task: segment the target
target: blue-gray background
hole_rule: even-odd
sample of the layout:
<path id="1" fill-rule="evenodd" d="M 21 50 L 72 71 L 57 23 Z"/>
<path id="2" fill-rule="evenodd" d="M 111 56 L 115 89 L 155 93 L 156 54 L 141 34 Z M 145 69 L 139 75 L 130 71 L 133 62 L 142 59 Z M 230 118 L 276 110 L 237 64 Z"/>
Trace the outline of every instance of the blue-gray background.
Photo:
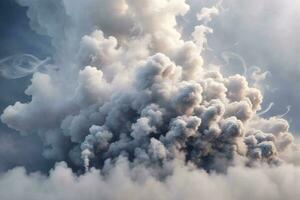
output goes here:
<path id="1" fill-rule="evenodd" d="M 50 45 L 49 38 L 38 35 L 30 29 L 28 19 L 26 16 L 26 9 L 20 6 L 12 0 L 0 0 L 0 58 L 6 57 L 12 55 L 24 53 L 29 53 L 40 57 L 44 57 L 50 54 L 51 50 Z M 24 165 L 29 170 L 46 169 L 50 162 L 44 159 L 41 154 L 41 143 L 38 138 L 33 136 L 25 137 L 21 136 L 17 133 L 9 128 L 0 122 L 0 172 L 19 165 Z M 13 104 L 17 101 L 25 102 L 31 99 L 23 93 L 30 82 L 30 76 L 19 79 L 5 79 L 0 76 L 0 109 L 1 113 L 6 106 Z"/>

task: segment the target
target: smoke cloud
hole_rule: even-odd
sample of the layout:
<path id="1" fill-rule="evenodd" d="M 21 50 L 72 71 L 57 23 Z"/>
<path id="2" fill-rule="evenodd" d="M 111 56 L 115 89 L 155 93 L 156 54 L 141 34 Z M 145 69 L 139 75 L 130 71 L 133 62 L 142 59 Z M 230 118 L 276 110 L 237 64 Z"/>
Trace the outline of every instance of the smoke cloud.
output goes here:
<path id="1" fill-rule="evenodd" d="M 16 168 L 9 171 L 0 179 L 0 195 L 1 199 L 19 200 L 19 199 L 30 200 L 46 199 L 73 200 L 87 199 L 91 200 L 102 199 L 112 200 L 121 199 L 131 199 L 135 200 L 142 199 L 191 199 L 236 200 L 241 199 L 250 200 L 252 199 L 265 200 L 298 199 L 300 194 L 298 188 L 300 174 L 299 167 L 288 165 L 273 168 L 263 167 L 254 169 L 250 169 L 238 167 L 229 169 L 227 174 L 208 174 L 204 171 L 177 164 L 172 174 L 162 181 L 153 177 L 149 171 L 142 168 L 129 168 L 127 160 L 121 159 L 117 161 L 117 166 L 111 169 L 110 173 L 102 177 L 99 170 L 93 169 L 84 175 L 78 176 L 71 171 L 64 162 L 57 164 L 47 177 L 38 173 L 28 174 L 21 168 Z M 14 188 L 14 191 L 11 190 L 11 184 Z"/>
<path id="2" fill-rule="evenodd" d="M 33 73 L 31 84 L 24 92 L 32 98 L 30 102 L 17 102 L 4 110 L 1 119 L 3 123 L 25 136 L 36 134 L 42 139 L 44 147 L 42 153 L 45 158 L 59 162 L 46 176 L 38 172 L 29 174 L 20 166 L 0 175 L 0 199 L 185 199 L 297 199 L 300 195 L 296 187 L 300 181 L 299 152 L 294 136 L 289 132 L 289 124 L 281 115 L 263 119 L 262 102 L 264 97 L 256 84 L 247 80 L 247 76 L 236 74 L 228 76 L 222 74 L 219 68 L 211 69 L 204 62 L 203 52 L 207 49 L 207 34 L 213 34 L 213 30 L 208 24 L 219 12 L 220 4 L 210 8 L 202 8 L 197 15 L 200 24 L 195 26 L 187 39 L 183 35 L 184 24 L 179 23 L 178 19 L 188 14 L 191 5 L 184 0 L 54 0 L 18 0 L 19 4 L 28 8 L 27 12 L 33 30 L 51 37 L 54 48 L 53 64 L 45 67 L 49 70 L 35 70 L 46 63 L 28 55 L 19 63 L 10 58 L 15 68 L 27 61 L 31 67 L 28 73 Z M 227 53 L 223 57 L 229 66 L 229 59 L 236 55 Z M 25 75 L 18 72 L 16 78 Z M 255 77 L 262 75 L 256 70 Z"/>

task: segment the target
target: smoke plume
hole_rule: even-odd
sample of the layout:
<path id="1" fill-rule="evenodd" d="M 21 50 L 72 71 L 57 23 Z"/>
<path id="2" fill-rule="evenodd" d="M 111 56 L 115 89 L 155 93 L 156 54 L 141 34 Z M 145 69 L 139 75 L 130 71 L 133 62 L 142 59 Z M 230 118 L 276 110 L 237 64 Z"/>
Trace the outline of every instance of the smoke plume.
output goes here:
<path id="1" fill-rule="evenodd" d="M 46 175 L 38 173 L 26 174 L 23 168 L 15 168 L 1 175 L 0 180 L 0 196 L 2 200 L 15 199 L 225 199 L 298 199 L 300 194 L 296 187 L 300 180 L 299 153 L 294 137 L 289 131 L 289 124 L 281 115 L 263 119 L 261 108 L 263 97 L 262 92 L 243 75 L 237 74 L 229 76 L 223 75 L 219 69 L 210 69 L 201 56 L 207 46 L 207 34 L 214 34 L 209 24 L 213 17 L 219 14 L 218 5 L 211 8 L 203 8 L 196 15 L 199 21 L 188 39 L 182 36 L 183 26 L 177 21 L 188 13 L 191 5 L 185 0 L 74 0 L 17 0 L 21 5 L 28 8 L 27 12 L 32 29 L 39 33 L 51 37 L 55 52 L 52 59 L 54 64 L 48 64 L 31 56 L 23 57 L 28 62 L 34 64 L 33 75 L 30 86 L 24 92 L 32 98 L 30 102 L 18 102 L 6 108 L 1 116 L 2 122 L 24 135 L 37 134 L 43 141 L 43 157 L 60 162 Z M 44 70 L 34 71 L 39 65 L 43 65 Z M 14 187 L 14 192 L 10 192 L 9 187 Z"/>

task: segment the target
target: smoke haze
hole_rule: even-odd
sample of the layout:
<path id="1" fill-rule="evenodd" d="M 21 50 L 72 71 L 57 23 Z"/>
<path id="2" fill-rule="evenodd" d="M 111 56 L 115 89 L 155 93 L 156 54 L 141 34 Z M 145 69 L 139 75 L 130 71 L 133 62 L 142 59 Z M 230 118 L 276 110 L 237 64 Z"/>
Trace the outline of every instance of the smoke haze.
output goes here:
<path id="1" fill-rule="evenodd" d="M 297 142 L 290 130 L 290 124 L 284 117 L 290 111 L 264 118 L 274 104 L 270 102 L 269 107 L 263 106 L 263 92 L 270 89 L 262 84 L 270 72 L 257 67 L 249 67 L 239 54 L 223 51 L 221 60 L 209 59 L 214 52 L 210 50 L 209 37 L 214 34 L 213 21 L 227 11 L 222 2 L 209 6 L 203 6 L 195 12 L 195 1 L 175 0 L 44 0 L 16 0 L 20 5 L 26 7 L 32 30 L 51 39 L 53 54 L 50 58 L 40 59 L 30 54 L 23 54 L 0 59 L 0 71 L 2 76 L 13 79 L 32 75 L 31 82 L 24 93 L 31 98 L 24 101 L 17 101 L 3 110 L 1 121 L 24 137 L 34 137 L 41 141 L 40 153 L 45 158 L 56 163 L 48 173 L 43 173 L 45 168 L 28 173 L 23 166 L 13 168 L 0 174 L 0 200 L 31 199 L 162 199 L 299 199 L 300 193 L 296 186 L 300 184 L 300 154 Z M 232 64 L 231 59 L 241 63 L 240 73 L 225 73 L 223 68 Z"/>

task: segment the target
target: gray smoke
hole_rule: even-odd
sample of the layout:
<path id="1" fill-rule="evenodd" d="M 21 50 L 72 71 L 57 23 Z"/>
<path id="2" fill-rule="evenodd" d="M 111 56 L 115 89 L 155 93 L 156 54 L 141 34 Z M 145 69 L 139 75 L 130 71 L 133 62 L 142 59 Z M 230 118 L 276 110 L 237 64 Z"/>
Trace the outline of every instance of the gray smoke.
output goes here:
<path id="1" fill-rule="evenodd" d="M 49 35 L 56 50 L 53 60 L 57 69 L 33 73 L 31 84 L 24 93 L 32 97 L 31 101 L 23 103 L 18 102 L 6 108 L 1 116 L 3 122 L 23 135 L 36 134 L 42 139 L 44 146 L 43 156 L 61 162 L 46 176 L 36 173 L 27 175 L 22 168 L 15 168 L 0 177 L 0 195 L 1 199 L 151 199 L 198 199 L 201 193 L 200 199 L 246 199 L 250 197 L 257 199 L 296 199 L 300 192 L 294 188 L 299 182 L 299 168 L 296 161 L 300 155 L 286 120 L 279 116 L 263 118 L 261 108 L 263 97 L 260 90 L 247 81 L 247 77 L 238 74 L 229 76 L 224 75 L 217 69 L 210 69 L 204 65 L 202 54 L 207 46 L 206 35 L 214 32 L 207 26 L 212 17 L 219 14 L 218 5 L 211 8 L 203 8 L 198 14 L 199 25 L 195 26 L 190 38 L 183 40 L 182 33 L 183 25 L 177 22 L 177 18 L 187 14 L 190 6 L 185 0 L 89 0 L 85 1 L 73 0 L 17 0 L 22 5 L 28 7 L 28 14 L 32 28 L 39 33 Z M 66 163 L 73 166 L 73 170 L 83 174 L 79 176 L 73 173 Z M 10 185 L 14 186 L 17 192 L 12 193 L 6 188 Z"/>

